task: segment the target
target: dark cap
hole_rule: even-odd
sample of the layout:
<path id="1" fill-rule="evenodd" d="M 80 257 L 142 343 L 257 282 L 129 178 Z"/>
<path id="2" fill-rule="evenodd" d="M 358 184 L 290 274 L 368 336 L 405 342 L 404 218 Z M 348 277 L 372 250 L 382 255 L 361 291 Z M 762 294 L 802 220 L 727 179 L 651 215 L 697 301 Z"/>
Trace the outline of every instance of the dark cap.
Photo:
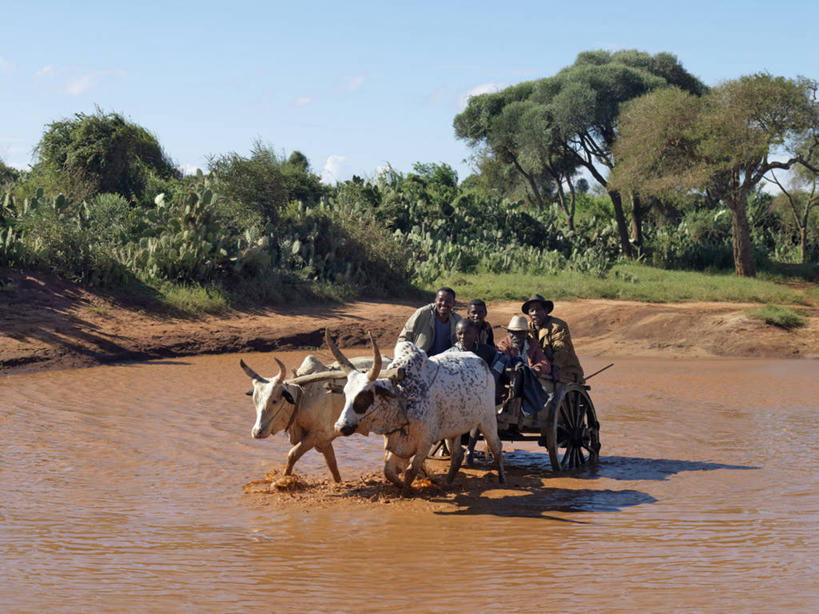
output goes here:
<path id="1" fill-rule="evenodd" d="M 553 310 L 554 306 L 553 301 L 545 299 L 542 295 L 538 294 L 534 294 L 525 302 L 524 302 L 521 309 L 524 314 L 528 315 L 528 309 L 532 303 L 541 303 L 543 306 L 547 314 L 548 314 Z"/>

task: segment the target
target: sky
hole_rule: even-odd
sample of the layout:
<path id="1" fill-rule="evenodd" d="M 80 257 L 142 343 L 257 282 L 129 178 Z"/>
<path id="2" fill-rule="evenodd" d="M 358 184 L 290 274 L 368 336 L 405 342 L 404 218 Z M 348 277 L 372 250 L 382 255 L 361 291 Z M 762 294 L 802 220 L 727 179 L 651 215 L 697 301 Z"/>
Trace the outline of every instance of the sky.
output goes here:
<path id="1" fill-rule="evenodd" d="M 510 3 L 474 1 L 356 2 L 200 2 L 41 1 L 3 0 L 0 9 L 0 161 L 21 169 L 34 162 L 33 151 L 48 123 L 73 117 L 75 113 L 115 112 L 151 131 L 182 171 L 206 170 L 209 157 L 229 153 L 247 154 L 257 140 L 286 156 L 297 149 L 308 157 L 312 169 L 330 183 L 356 175 L 371 178 L 386 164 L 405 174 L 416 161 L 451 164 L 462 180 L 471 173 L 470 148 L 455 137 L 452 123 L 470 95 L 495 90 L 523 81 L 550 76 L 573 62 L 580 51 L 638 49 L 653 54 L 663 51 L 675 54 L 687 70 L 709 85 L 761 71 L 792 78 L 801 75 L 819 79 L 819 45 L 814 37 L 819 17 L 819 1 L 782 1 L 773 9 L 770 2 L 694 0 L 683 3 L 615 1 L 558 2 L 521 0 Z"/>

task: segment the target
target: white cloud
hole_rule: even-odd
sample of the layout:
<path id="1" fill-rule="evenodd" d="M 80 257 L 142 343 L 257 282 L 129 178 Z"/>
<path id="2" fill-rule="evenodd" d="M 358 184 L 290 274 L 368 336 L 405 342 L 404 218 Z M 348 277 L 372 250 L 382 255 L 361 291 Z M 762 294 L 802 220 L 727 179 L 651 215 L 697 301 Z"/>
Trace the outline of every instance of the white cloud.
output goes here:
<path id="1" fill-rule="evenodd" d="M 356 91 L 362 87 L 366 80 L 366 76 L 362 74 L 356 75 L 350 75 L 343 77 L 343 84 L 345 89 L 350 92 Z"/>
<path id="2" fill-rule="evenodd" d="M 346 172 L 346 166 L 347 157 L 342 155 L 332 154 L 327 158 L 321 176 L 322 183 L 335 184 L 340 180 L 343 173 Z"/>
<path id="3" fill-rule="evenodd" d="M 192 175 L 196 174 L 200 167 L 190 164 L 183 164 L 177 165 L 177 169 L 182 172 L 184 176 Z"/>
<path id="4" fill-rule="evenodd" d="M 11 63 L 1 56 L 0 57 L 0 72 L 6 72 L 10 71 L 12 67 Z"/>
<path id="5" fill-rule="evenodd" d="M 53 73 L 54 69 L 54 65 L 50 64 L 43 67 L 35 72 L 35 78 L 39 78 L 38 79 Z"/>
<path id="6" fill-rule="evenodd" d="M 76 96 L 81 94 L 95 86 L 98 82 L 98 80 L 93 74 L 89 74 L 70 81 L 66 85 L 66 92 L 71 95 Z"/>
<path id="7" fill-rule="evenodd" d="M 117 77 L 122 78 L 126 76 L 127 72 L 123 70 L 107 70 L 103 71 L 97 71 L 91 72 L 70 81 L 66 85 L 65 91 L 69 94 L 75 96 L 81 95 L 90 89 L 99 85 L 103 82 L 113 77 Z"/>
<path id="8" fill-rule="evenodd" d="M 306 96 L 302 96 L 297 98 L 296 97 L 295 104 L 298 108 L 302 108 L 308 105 L 308 104 L 312 103 L 312 99 Z"/>
<path id="9" fill-rule="evenodd" d="M 503 83 L 488 82 L 476 86 L 465 93 L 460 95 L 458 100 L 460 111 L 466 108 L 469 98 L 473 96 L 489 93 L 499 92 L 504 87 Z"/>

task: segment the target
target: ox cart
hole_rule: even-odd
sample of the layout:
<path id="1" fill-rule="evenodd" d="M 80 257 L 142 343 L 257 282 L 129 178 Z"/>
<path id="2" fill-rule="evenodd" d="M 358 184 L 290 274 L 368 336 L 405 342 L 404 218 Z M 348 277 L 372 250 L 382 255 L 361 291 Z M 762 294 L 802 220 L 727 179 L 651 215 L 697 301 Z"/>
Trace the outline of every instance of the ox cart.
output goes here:
<path id="1" fill-rule="evenodd" d="M 560 382 L 553 385 L 548 401 L 540 411 L 528 415 L 522 411 L 522 398 L 513 393 L 513 373 L 508 371 L 501 397 L 501 402 L 497 407 L 498 435 L 503 441 L 534 441 L 547 449 L 553 471 L 561 471 L 580 467 L 598 462 L 600 447 L 600 426 L 592 400 L 589 394 L 591 388 L 588 384 L 565 383 Z M 450 455 L 444 442 L 440 442 L 432 453 L 433 458 L 441 459 Z M 474 455 L 471 449 L 467 454 L 467 463 L 472 464 Z M 587 380 L 611 366 L 609 365 L 589 376 Z M 475 445 L 472 441 L 469 448 Z"/>

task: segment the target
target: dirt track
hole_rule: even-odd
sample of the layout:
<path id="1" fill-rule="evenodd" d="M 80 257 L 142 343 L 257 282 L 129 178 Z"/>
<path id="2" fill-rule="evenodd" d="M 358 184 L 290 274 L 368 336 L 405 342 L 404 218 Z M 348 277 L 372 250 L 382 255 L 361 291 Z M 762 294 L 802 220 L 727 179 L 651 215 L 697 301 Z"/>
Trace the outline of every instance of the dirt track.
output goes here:
<path id="1" fill-rule="evenodd" d="M 0 373 L 76 367 L 113 362 L 198 354 L 320 347 L 325 326 L 337 333 L 340 347 L 367 345 L 367 331 L 372 331 L 382 348 L 391 348 L 404 321 L 418 305 L 405 302 L 358 302 L 342 305 L 315 305 L 280 307 L 254 312 L 235 312 L 227 316 L 208 316 L 198 319 L 168 319 L 125 308 L 89 291 L 48 276 L 27 276 L 4 270 L 0 286 Z M 558 302 L 554 313 L 570 323 L 578 352 L 582 356 L 766 357 L 770 358 L 819 357 L 819 306 L 808 308 L 809 325 L 792 333 L 748 317 L 743 311 L 752 305 L 726 303 L 651 304 L 626 301 L 585 300 Z M 519 311 L 519 302 L 489 304 L 489 321 L 497 327 L 496 338 L 504 334 L 500 327 Z M 455 308 L 464 314 L 466 305 L 460 302 Z"/>

